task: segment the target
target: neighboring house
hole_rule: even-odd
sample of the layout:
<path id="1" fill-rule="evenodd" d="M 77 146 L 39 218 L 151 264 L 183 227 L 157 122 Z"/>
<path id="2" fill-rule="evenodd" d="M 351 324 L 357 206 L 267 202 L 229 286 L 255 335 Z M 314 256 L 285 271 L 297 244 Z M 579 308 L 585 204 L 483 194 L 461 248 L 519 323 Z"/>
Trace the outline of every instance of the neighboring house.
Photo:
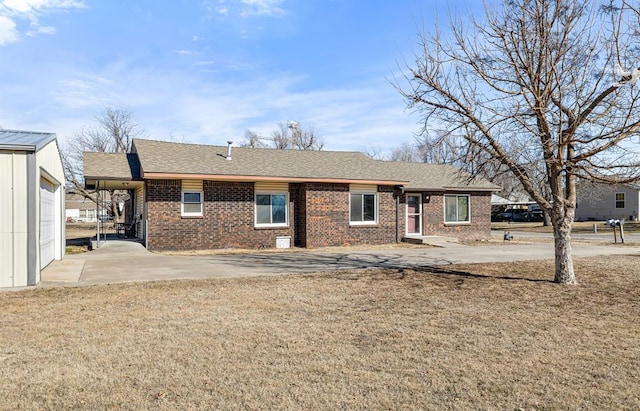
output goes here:
<path id="1" fill-rule="evenodd" d="M 577 195 L 576 221 L 619 219 L 632 220 L 637 220 L 640 212 L 640 185 L 630 184 L 621 184 L 585 183 L 578 186 Z"/>
<path id="2" fill-rule="evenodd" d="M 95 223 L 97 220 L 97 208 L 94 194 L 91 199 L 79 194 L 67 192 L 65 196 L 66 201 L 65 202 L 66 207 L 65 214 L 67 222 L 78 222 Z M 99 216 L 107 216 L 107 210 L 102 206 L 99 211 Z"/>
<path id="3" fill-rule="evenodd" d="M 67 222 L 83 222 L 92 223 L 97 221 L 96 205 L 95 202 L 80 195 L 74 194 L 66 194 L 66 207 L 65 214 Z M 104 210 L 101 210 L 101 214 L 104 214 Z"/>
<path id="4" fill-rule="evenodd" d="M 65 251 L 64 207 L 64 172 L 55 134 L 7 130 L 0 130 L 0 287 L 14 287 L 38 284 L 41 270 L 54 260 L 62 259 Z"/>
<path id="5" fill-rule="evenodd" d="M 390 244 L 410 236 L 444 235 L 467 239 L 484 239 L 490 237 L 490 194 L 500 188 L 484 180 L 469 178 L 454 167 L 440 165 L 377 161 L 357 152 L 310 151 L 223 147 L 134 139 L 130 154 L 84 153 L 84 175 L 87 188 L 129 190 L 137 235 L 152 250 L 174 250 L 231 248 L 318 247 L 365 244 Z"/>

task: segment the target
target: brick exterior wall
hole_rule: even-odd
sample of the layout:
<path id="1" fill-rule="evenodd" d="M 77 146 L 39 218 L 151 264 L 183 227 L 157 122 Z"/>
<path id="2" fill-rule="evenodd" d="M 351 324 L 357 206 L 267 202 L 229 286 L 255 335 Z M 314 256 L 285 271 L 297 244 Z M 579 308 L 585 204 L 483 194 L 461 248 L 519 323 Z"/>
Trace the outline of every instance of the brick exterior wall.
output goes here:
<path id="1" fill-rule="evenodd" d="M 297 240 L 296 245 L 309 248 L 365 244 L 387 244 L 396 242 L 395 205 L 392 187 L 382 186 L 378 187 L 379 220 L 378 224 L 369 226 L 350 225 L 349 198 L 349 184 L 335 184 L 303 183 L 295 186 L 295 193 L 291 196 L 298 199 L 298 207 L 295 214 L 297 231 Z"/>
<path id="2" fill-rule="evenodd" d="M 255 203 L 254 183 L 203 182 L 203 217 L 181 217 L 181 195 L 182 189 L 180 180 L 146 180 L 146 196 L 148 235 L 147 241 L 149 250 L 184 250 L 242 248 L 256 249 L 276 247 L 276 236 L 291 236 L 291 245 L 310 248 L 333 246 L 368 244 L 374 245 L 394 243 L 405 235 L 405 197 L 401 196 L 398 219 L 400 224 L 396 224 L 396 203 L 392 186 L 378 186 L 379 222 L 375 225 L 349 225 L 349 184 L 312 183 L 290 184 L 289 193 L 289 227 L 267 228 L 256 228 L 254 223 Z M 490 193 L 472 193 L 471 198 L 471 224 L 444 224 L 444 192 L 432 192 L 423 194 L 423 235 L 446 235 L 464 239 L 486 239 L 490 237 Z M 428 194 L 431 198 L 427 204 L 424 200 Z"/>
<path id="3" fill-rule="evenodd" d="M 254 223 L 254 183 L 234 183 L 203 181 L 203 217 L 181 217 L 181 180 L 146 180 L 147 191 L 148 247 L 151 250 L 185 250 L 239 248 L 259 249 L 264 248 L 275 248 L 277 236 L 291 236 L 293 241 L 293 224 L 283 228 L 255 228 Z M 290 198 L 289 211 L 289 222 L 293 221 L 292 204 Z"/>
<path id="4" fill-rule="evenodd" d="M 491 223 L 490 219 L 491 213 L 491 192 L 468 193 L 462 192 L 456 194 L 470 194 L 470 204 L 471 218 L 470 223 L 444 223 L 444 192 L 423 192 L 423 230 L 422 234 L 426 236 L 431 235 L 451 236 L 463 240 L 476 240 L 489 239 L 491 236 Z M 406 207 L 405 196 L 401 197 L 401 214 L 402 236 L 405 236 Z M 424 200 L 429 196 L 429 201 Z"/>

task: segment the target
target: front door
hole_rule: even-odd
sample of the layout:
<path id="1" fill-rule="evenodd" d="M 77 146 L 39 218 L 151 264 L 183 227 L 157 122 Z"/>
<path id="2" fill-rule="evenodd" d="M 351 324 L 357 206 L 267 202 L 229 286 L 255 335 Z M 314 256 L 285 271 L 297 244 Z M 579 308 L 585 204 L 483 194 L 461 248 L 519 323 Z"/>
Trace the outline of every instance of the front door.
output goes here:
<path id="1" fill-rule="evenodd" d="M 407 214 L 406 231 L 407 236 L 420 236 L 422 233 L 422 198 L 421 194 L 407 194 L 406 199 Z"/>

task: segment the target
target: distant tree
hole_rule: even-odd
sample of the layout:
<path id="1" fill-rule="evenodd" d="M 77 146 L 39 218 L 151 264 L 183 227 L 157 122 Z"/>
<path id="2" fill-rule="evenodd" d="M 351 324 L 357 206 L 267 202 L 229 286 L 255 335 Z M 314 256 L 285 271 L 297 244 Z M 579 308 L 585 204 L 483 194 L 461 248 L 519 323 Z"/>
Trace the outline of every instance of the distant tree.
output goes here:
<path id="1" fill-rule="evenodd" d="M 397 148 L 392 151 L 389 157 L 390 161 L 411 162 L 419 162 L 423 161 L 420 154 L 420 150 L 418 146 L 407 142 L 403 142 L 400 147 Z"/>
<path id="2" fill-rule="evenodd" d="M 320 137 L 318 135 L 313 127 L 302 128 L 298 123 L 293 121 L 288 123 L 278 123 L 278 129 L 272 132 L 272 141 L 275 148 L 280 149 L 314 150 L 322 150 L 324 146 L 324 140 Z"/>
<path id="3" fill-rule="evenodd" d="M 315 150 L 322 150 L 325 144 L 323 139 L 321 138 L 313 127 L 301 128 L 296 121 L 287 123 L 278 123 L 278 129 L 273 131 L 270 138 L 261 138 L 258 134 L 251 130 L 245 130 L 243 142 L 240 144 L 244 147 L 256 148 L 269 147 L 280 149 Z"/>
<path id="4" fill-rule="evenodd" d="M 638 66 L 638 23 L 637 4 L 633 9 L 627 1 L 605 0 L 601 7 L 598 2 L 566 0 L 510 0 L 502 2 L 485 2 L 485 20 L 479 21 L 472 17 L 466 21 L 452 17 L 449 24 L 450 36 L 447 40 L 437 28 L 420 36 L 421 49 L 413 64 L 406 64 L 408 71 L 403 82 L 395 85 L 410 107 L 423 115 L 423 133 L 435 127 L 444 131 L 443 139 L 463 139 L 474 162 L 475 170 L 500 165 L 499 171 L 507 170 L 552 219 L 555 243 L 555 282 L 567 284 L 576 283 L 572 258 L 571 231 L 575 216 L 577 180 L 622 182 L 637 180 L 640 163 L 637 147 L 630 139 L 637 138 L 640 127 L 640 84 L 635 85 L 640 73 L 627 68 Z M 540 169 L 540 176 L 531 171 Z"/>
<path id="5" fill-rule="evenodd" d="M 95 118 L 96 123 L 94 126 L 82 128 L 71 137 L 62 149 L 62 159 L 69 190 L 95 202 L 96 198 L 91 192 L 84 187 L 84 180 L 82 170 L 83 152 L 127 153 L 131 147 L 132 139 L 142 134 L 134 120 L 131 112 L 128 108 L 116 107 L 105 107 Z M 120 217 L 119 203 L 129 194 L 119 191 L 109 190 L 107 206 L 114 217 Z"/>
<path id="6" fill-rule="evenodd" d="M 242 147 L 255 148 L 263 148 L 267 146 L 266 144 L 262 142 L 262 138 L 258 134 L 251 130 L 247 129 L 244 134 L 244 139 L 241 145 Z"/>
<path id="7" fill-rule="evenodd" d="M 365 147 L 361 150 L 364 154 L 373 159 L 378 160 L 385 160 L 386 156 L 384 154 L 382 150 L 383 149 L 378 146 L 370 145 L 366 147 Z"/>

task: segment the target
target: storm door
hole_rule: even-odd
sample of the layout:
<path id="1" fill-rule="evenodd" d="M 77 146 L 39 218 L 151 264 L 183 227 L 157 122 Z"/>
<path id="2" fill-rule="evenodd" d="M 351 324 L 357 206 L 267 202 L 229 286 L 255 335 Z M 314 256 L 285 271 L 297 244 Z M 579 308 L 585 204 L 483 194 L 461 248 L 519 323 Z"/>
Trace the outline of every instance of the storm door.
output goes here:
<path id="1" fill-rule="evenodd" d="M 409 236 L 420 236 L 422 233 L 422 198 L 421 194 L 407 194 L 406 197 L 407 218 L 406 223 L 406 234 Z"/>

